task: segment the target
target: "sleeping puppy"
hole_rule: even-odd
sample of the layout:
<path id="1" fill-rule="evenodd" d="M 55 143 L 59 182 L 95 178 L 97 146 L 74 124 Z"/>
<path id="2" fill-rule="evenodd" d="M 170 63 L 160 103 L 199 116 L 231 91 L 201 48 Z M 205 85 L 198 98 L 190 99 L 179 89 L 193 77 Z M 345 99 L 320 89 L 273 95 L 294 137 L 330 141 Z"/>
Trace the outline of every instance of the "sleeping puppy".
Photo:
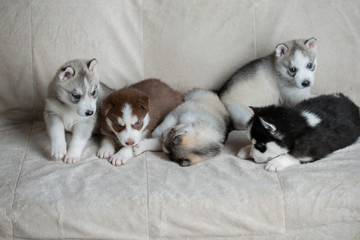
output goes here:
<path id="1" fill-rule="evenodd" d="M 169 112 L 182 102 L 183 97 L 181 93 L 174 90 L 164 83 L 157 79 L 148 79 L 111 93 L 102 103 L 101 118 L 101 133 L 105 135 L 98 153 L 98 157 L 103 158 L 110 158 L 109 162 L 116 166 L 125 164 L 130 158 L 134 157 L 133 151 L 133 147 L 139 143 L 144 138 L 148 138 L 151 134 L 153 130 L 164 118 Z M 115 155 L 115 146 L 114 140 L 122 147 Z"/>
<path id="2" fill-rule="evenodd" d="M 227 127 L 229 123 L 229 116 L 224 106 L 221 102 L 216 94 L 208 90 L 200 89 L 194 89 L 185 94 L 183 103 L 182 103 L 167 115 L 163 122 L 154 130 L 152 139 L 143 139 L 134 149 L 135 153 L 138 151 L 158 151 L 162 149 L 172 161 L 176 162 L 183 167 L 192 165 L 206 160 L 219 154 L 223 147 L 223 143 L 226 137 Z M 156 143 L 157 138 L 160 143 L 160 147 Z"/>

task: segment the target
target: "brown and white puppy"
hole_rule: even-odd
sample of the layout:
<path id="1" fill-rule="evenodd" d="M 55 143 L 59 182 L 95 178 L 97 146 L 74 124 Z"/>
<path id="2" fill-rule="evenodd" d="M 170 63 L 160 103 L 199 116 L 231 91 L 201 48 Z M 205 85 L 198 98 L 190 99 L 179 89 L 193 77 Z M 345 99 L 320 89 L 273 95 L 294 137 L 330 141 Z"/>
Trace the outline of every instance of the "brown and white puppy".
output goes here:
<path id="1" fill-rule="evenodd" d="M 109 162 L 116 166 L 125 164 L 128 160 L 134 156 L 133 151 L 133 147 L 137 145 L 142 139 L 150 137 L 153 130 L 165 117 L 167 114 L 182 102 L 183 98 L 181 93 L 174 90 L 164 83 L 157 79 L 148 79 L 111 93 L 102 103 L 101 116 L 101 133 L 106 136 L 103 140 L 101 148 L 99 149 L 98 156 L 101 158 L 110 158 Z M 115 145 L 113 139 L 123 147 L 115 154 Z"/>

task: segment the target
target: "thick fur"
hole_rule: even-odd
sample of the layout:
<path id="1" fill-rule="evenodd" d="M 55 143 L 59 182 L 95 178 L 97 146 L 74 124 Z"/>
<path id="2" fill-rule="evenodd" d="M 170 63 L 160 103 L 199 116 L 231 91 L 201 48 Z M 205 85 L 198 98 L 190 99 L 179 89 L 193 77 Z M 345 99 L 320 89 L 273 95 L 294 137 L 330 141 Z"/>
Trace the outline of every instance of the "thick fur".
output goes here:
<path id="1" fill-rule="evenodd" d="M 103 141 L 103 145 L 98 152 L 98 156 L 102 158 L 110 158 L 110 162 L 116 166 L 125 164 L 128 160 L 134 156 L 133 149 L 142 139 L 150 137 L 152 132 L 157 125 L 164 119 L 167 114 L 182 102 L 183 98 L 181 93 L 174 90 L 164 83 L 157 79 L 148 79 L 111 93 L 102 103 L 101 120 L 101 133 L 107 136 Z M 112 139 L 119 143 L 123 147 L 115 155 L 115 145 Z M 138 147 L 136 154 L 140 154 Z"/>
<path id="2" fill-rule="evenodd" d="M 304 101 L 291 108 L 287 107 L 270 106 L 262 108 L 253 109 L 255 113 L 249 123 L 249 137 L 253 144 L 250 151 L 250 155 L 255 162 L 262 163 L 268 162 L 265 168 L 270 171 L 278 171 L 289 166 L 297 164 L 310 162 L 318 160 L 337 150 L 345 147 L 355 142 L 360 135 L 360 119 L 359 108 L 348 98 L 341 94 L 334 95 L 324 95 Z"/>
<path id="3" fill-rule="evenodd" d="M 112 90 L 99 81 L 99 75 L 97 71 L 97 62 L 94 58 L 93 60 L 75 60 L 67 62 L 58 70 L 48 88 L 48 92 L 44 112 L 44 117 L 46 125 L 51 142 L 51 156 L 57 159 L 62 159 L 66 163 L 73 163 L 79 160 L 82 152 L 96 125 L 101 102 L 104 98 Z M 65 131 L 73 132 L 72 139 L 67 150 L 66 148 Z"/>
<path id="4" fill-rule="evenodd" d="M 184 97 L 184 102 L 171 112 L 158 127 L 154 130 L 153 135 L 154 139 L 161 137 L 162 147 L 171 160 L 180 164 L 180 166 L 188 166 L 208 159 L 215 156 L 222 150 L 229 120 L 228 113 L 216 94 L 210 91 L 201 89 L 195 89 L 187 93 Z M 155 150 L 147 148 L 146 150 Z"/>
<path id="5" fill-rule="evenodd" d="M 219 96 L 229 112 L 233 125 L 237 129 L 243 129 L 251 117 L 253 113 L 249 106 L 260 107 L 273 104 L 294 105 L 303 100 L 311 97 L 310 89 L 314 82 L 314 77 L 317 64 L 317 46 L 315 37 L 307 40 L 295 40 L 279 44 L 276 48 L 274 53 L 268 56 L 253 61 L 240 68 L 225 84 L 219 91 Z"/>

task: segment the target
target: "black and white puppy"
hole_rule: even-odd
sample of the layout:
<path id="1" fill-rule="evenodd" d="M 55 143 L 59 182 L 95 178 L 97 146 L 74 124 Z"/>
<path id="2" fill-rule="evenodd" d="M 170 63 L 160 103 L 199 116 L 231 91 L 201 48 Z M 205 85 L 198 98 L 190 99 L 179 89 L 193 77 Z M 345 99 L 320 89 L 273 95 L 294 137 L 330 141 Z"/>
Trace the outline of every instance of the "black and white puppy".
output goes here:
<path id="1" fill-rule="evenodd" d="M 252 145 L 245 149 L 241 149 L 237 156 L 244 158 L 251 157 L 257 163 L 267 163 L 265 169 L 269 171 L 279 171 L 290 166 L 302 163 L 312 162 L 320 159 L 337 150 L 352 144 L 357 140 L 360 134 L 360 119 L 359 108 L 348 98 L 342 94 L 337 94 L 333 95 L 324 95 L 303 101 L 293 107 L 289 107 L 271 106 L 259 108 L 253 108 L 254 114 L 248 123 L 249 135 Z"/>

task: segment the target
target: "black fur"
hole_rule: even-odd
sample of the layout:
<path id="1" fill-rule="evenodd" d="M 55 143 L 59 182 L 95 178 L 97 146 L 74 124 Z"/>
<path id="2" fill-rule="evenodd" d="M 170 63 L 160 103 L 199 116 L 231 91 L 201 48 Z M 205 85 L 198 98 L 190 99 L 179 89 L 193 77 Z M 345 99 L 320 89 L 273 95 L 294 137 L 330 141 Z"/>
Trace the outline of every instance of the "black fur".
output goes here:
<path id="1" fill-rule="evenodd" d="M 279 145 L 288 149 L 290 155 L 296 158 L 311 157 L 313 162 L 318 160 L 337 150 L 345 147 L 355 142 L 360 135 L 360 119 L 359 108 L 348 98 L 342 94 L 335 95 L 324 95 L 303 101 L 291 108 L 276 106 L 270 106 L 262 108 L 254 108 L 254 115 L 249 122 L 250 132 L 251 138 L 255 139 L 258 146 L 262 146 L 268 142 L 273 141 Z M 301 114 L 305 111 L 312 113 L 322 120 L 314 127 L 310 126 Z M 261 122 L 260 118 L 275 126 L 277 130 L 266 129 Z"/>

